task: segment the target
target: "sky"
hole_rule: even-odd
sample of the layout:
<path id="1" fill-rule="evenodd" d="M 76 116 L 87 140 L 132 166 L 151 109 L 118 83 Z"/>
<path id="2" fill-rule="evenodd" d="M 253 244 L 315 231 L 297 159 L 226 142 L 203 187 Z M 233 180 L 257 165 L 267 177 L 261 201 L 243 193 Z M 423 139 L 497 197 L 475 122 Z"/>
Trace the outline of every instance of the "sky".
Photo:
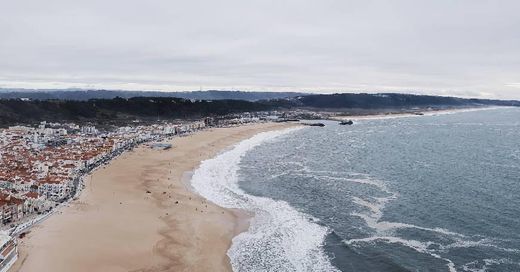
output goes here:
<path id="1" fill-rule="evenodd" d="M 30 0 L 0 0 L 0 88 L 91 88 L 168 91 L 210 89 L 257 91 L 301 91 L 319 93 L 348 92 L 395 92 L 520 100 L 520 0 L 481 0 L 381 1 L 361 0 L 357 1 L 301 0 L 296 1 L 242 0 L 233 1 L 119 0 Z"/>

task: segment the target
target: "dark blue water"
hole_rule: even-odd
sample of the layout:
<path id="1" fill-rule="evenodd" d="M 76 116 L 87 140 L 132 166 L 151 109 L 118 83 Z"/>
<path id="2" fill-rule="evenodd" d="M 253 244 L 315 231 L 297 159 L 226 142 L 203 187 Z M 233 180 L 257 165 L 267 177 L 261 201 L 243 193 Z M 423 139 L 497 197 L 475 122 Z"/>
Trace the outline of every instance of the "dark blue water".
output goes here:
<path id="1" fill-rule="evenodd" d="M 332 264 L 342 271 L 520 271 L 520 109 L 507 108 L 433 116 L 356 121 L 353 126 L 341 126 L 334 122 L 327 122 L 324 128 L 309 127 L 275 138 L 251 149 L 241 160 L 238 178 L 240 188 L 251 195 L 285 202 L 301 213 L 309 216 L 308 220 L 327 228 L 328 232 L 322 247 Z"/>

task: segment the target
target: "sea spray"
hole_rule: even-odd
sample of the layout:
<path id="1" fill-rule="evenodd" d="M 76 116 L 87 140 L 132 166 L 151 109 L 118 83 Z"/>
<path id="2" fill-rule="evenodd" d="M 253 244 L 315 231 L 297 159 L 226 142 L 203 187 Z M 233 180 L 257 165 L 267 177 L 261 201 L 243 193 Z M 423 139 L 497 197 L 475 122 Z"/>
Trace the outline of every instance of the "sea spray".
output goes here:
<path id="1" fill-rule="evenodd" d="M 211 201 L 225 208 L 237 208 L 245 210 L 254 214 L 248 231 L 240 234 L 233 239 L 233 243 L 228 253 L 234 271 L 338 271 L 330 262 L 322 247 L 329 230 L 325 227 L 313 222 L 311 217 L 296 210 L 284 201 L 276 201 L 269 198 L 250 195 L 238 187 L 238 176 L 239 164 L 242 158 L 246 153 L 262 143 L 298 130 L 300 128 L 291 128 L 283 130 L 261 133 L 236 145 L 231 149 L 213 158 L 202 162 L 199 168 L 194 172 L 191 183 L 196 192 Z"/>

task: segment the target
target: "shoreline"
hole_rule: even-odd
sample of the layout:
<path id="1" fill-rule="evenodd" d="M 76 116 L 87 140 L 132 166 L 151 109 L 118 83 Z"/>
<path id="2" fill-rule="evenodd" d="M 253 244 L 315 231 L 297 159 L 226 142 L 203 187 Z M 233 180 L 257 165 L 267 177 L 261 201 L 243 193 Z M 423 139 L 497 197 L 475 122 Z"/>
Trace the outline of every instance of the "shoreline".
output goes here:
<path id="1" fill-rule="evenodd" d="M 396 113 L 379 114 L 367 115 L 341 115 L 333 116 L 329 119 L 333 121 L 358 120 L 384 119 L 413 117 L 430 116 L 449 114 L 468 112 L 487 110 L 492 110 L 496 109 L 509 108 L 508 106 L 487 106 L 483 107 L 475 107 L 461 108 L 445 109 L 423 110 L 419 110 L 415 113 L 408 112 Z"/>
<path id="2" fill-rule="evenodd" d="M 232 271 L 227 253 L 233 238 L 242 231 L 247 230 L 249 218 L 245 212 L 222 208 L 204 199 L 185 184 L 186 175 L 198 168 L 201 161 L 211 158 L 237 143 L 261 132 L 287 128 L 295 125 L 280 123 L 262 123 L 228 128 L 212 128 L 168 141 L 174 148 L 158 151 L 142 146 L 127 152 L 85 177 L 86 185 L 79 197 L 58 210 L 49 218 L 33 227 L 20 242 L 20 257 L 10 271 L 115 271 Z"/>
<path id="3" fill-rule="evenodd" d="M 301 128 L 290 128 L 283 130 L 260 133 L 246 140 L 242 141 L 231 149 L 209 160 L 203 162 L 194 174 L 192 180 L 192 184 L 196 191 L 211 201 L 227 208 L 238 209 L 252 215 L 248 232 L 243 232 L 233 238 L 231 247 L 228 252 L 233 269 L 237 271 L 252 271 L 263 270 L 267 267 L 275 268 L 275 270 L 293 270 L 338 271 L 333 265 L 323 246 L 329 229 L 325 226 L 316 223 L 312 216 L 295 208 L 288 202 L 271 198 L 266 195 L 250 193 L 245 189 L 241 188 L 239 184 L 242 179 L 247 177 L 240 177 L 241 162 L 244 157 L 256 147 L 265 144 L 276 151 L 276 146 L 285 144 L 282 135 L 287 135 Z M 249 161 L 243 166 L 256 168 L 257 160 Z M 276 163 L 281 158 L 274 154 L 272 162 Z M 295 145 L 294 138 L 286 144 Z M 259 153 L 265 155 L 264 150 Z M 295 264 L 292 260 L 298 260 Z M 250 155 L 255 156 L 254 152 Z"/>
<path id="4" fill-rule="evenodd" d="M 198 166 L 191 171 L 184 172 L 181 181 L 184 185 L 186 189 L 193 194 L 202 198 L 209 202 L 222 208 L 229 211 L 233 215 L 235 219 L 235 224 L 233 228 L 233 234 L 232 239 L 240 234 L 240 233 L 245 232 L 249 229 L 250 224 L 250 220 L 254 217 L 254 215 L 245 210 L 234 208 L 228 208 L 222 207 L 201 195 L 192 187 L 191 181 L 194 173 L 200 166 L 201 161 Z M 213 158 L 225 152 L 231 148 L 236 144 L 240 142 L 239 141 L 224 148 L 217 153 Z M 262 131 L 258 133 L 266 132 Z M 286 128 L 283 127 L 279 129 Z"/>

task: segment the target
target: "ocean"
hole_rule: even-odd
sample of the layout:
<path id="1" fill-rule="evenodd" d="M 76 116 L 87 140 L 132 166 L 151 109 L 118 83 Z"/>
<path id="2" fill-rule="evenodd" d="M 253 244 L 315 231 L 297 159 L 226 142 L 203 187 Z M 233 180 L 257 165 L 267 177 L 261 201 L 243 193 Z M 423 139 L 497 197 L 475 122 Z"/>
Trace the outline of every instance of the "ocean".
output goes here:
<path id="1" fill-rule="evenodd" d="M 203 162 L 193 175 L 192 185 L 199 194 L 224 207 L 243 209 L 253 214 L 249 230 L 234 238 L 232 246 L 228 252 L 234 271 L 520 271 L 520 108 L 500 108 L 426 116 L 362 119 L 358 120 L 351 126 L 340 126 L 337 122 L 325 121 L 326 127 L 305 127 L 262 133 L 240 143 L 212 159 Z"/>

